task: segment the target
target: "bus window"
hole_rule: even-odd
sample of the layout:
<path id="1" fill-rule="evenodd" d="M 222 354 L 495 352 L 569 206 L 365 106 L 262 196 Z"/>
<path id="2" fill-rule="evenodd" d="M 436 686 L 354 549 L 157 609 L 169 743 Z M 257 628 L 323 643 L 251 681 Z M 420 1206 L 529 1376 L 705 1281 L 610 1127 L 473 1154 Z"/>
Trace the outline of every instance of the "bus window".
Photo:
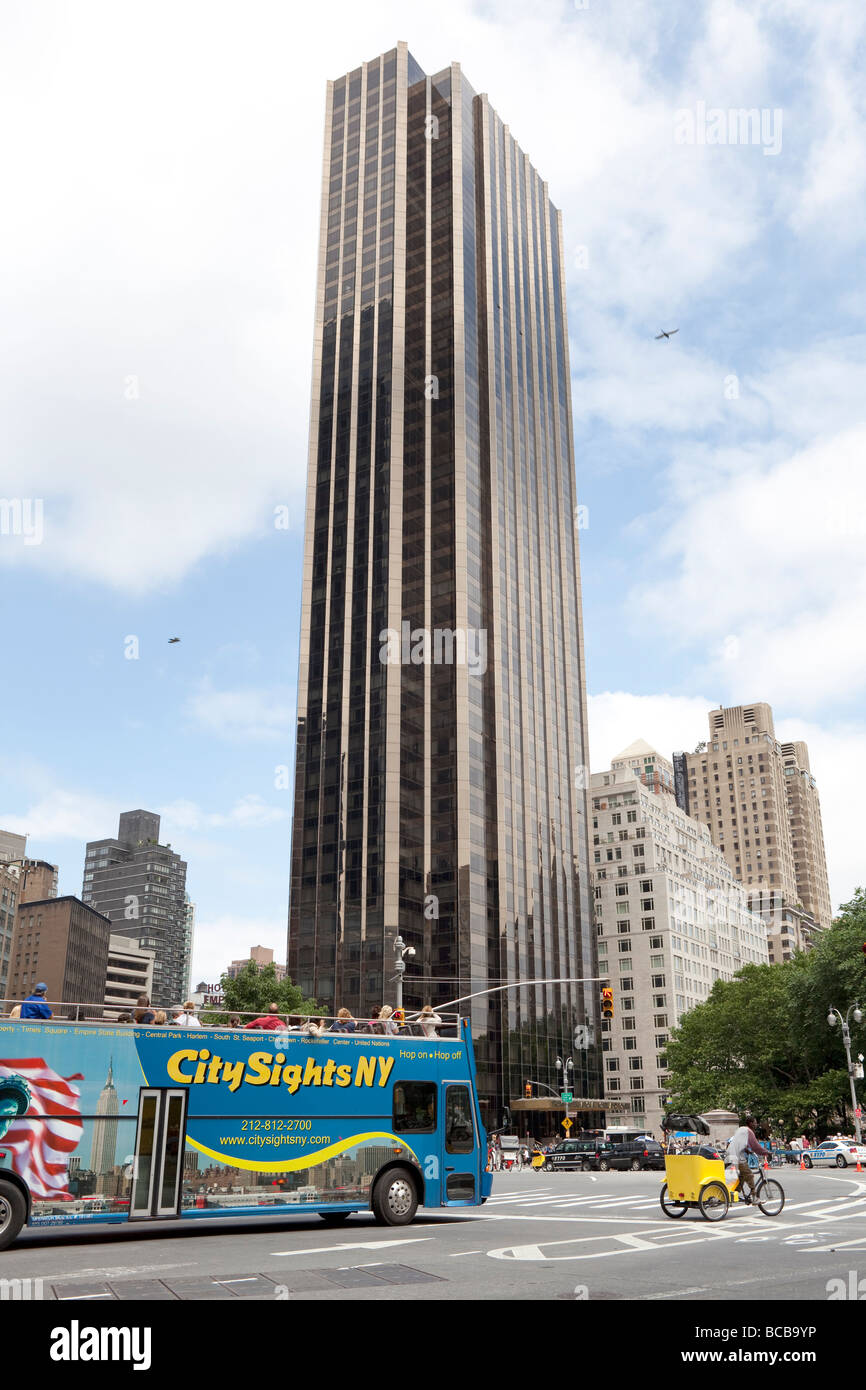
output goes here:
<path id="1" fill-rule="evenodd" d="M 393 1128 L 395 1133 L 416 1132 L 433 1132 L 436 1128 L 436 1084 L 426 1082 L 403 1082 L 394 1084 L 393 1097 Z"/>
<path id="2" fill-rule="evenodd" d="M 447 1089 L 446 1102 L 445 1143 L 446 1153 L 456 1154 L 471 1153 L 474 1148 L 474 1134 L 472 1120 L 471 1100 L 469 1088 L 461 1085 L 449 1085 Z"/>

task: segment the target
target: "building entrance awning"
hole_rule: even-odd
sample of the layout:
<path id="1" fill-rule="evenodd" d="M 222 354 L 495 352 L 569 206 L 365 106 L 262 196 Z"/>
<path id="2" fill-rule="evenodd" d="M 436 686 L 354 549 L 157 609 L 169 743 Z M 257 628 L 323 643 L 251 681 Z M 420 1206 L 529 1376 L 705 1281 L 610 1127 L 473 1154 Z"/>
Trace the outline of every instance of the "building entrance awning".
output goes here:
<path id="1" fill-rule="evenodd" d="M 567 1104 L 568 1113 L 603 1113 L 620 1115 L 628 1113 L 625 1101 L 612 1101 L 599 1098 L 588 1098 L 575 1097 Z M 510 1110 L 518 1112 L 555 1112 L 566 1113 L 566 1103 L 553 1097 L 542 1097 L 540 1098 L 516 1098 L 509 1101 Z"/>

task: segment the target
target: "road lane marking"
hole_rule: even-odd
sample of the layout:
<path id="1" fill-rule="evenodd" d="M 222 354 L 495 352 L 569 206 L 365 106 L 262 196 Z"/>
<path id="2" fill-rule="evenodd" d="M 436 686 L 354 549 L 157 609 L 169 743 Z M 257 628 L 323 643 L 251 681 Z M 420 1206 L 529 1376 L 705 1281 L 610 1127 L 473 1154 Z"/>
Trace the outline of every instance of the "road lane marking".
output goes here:
<path id="1" fill-rule="evenodd" d="M 600 1258 L 642 1250 L 658 1251 L 711 1240 L 735 1240 L 739 1243 L 754 1241 L 768 1242 L 791 1233 L 791 1228 L 783 1225 L 768 1229 L 767 1218 L 741 1216 L 727 1229 L 720 1229 L 714 1224 L 709 1228 L 705 1225 L 678 1226 L 675 1230 L 662 1234 L 657 1230 L 646 1230 L 641 1236 L 634 1232 L 607 1232 L 602 1235 L 590 1236 L 507 1247 L 487 1251 L 488 1257 L 509 1260 L 531 1260 L 538 1259 L 557 1262 Z M 614 1242 L 614 1248 L 566 1255 L 546 1255 L 544 1249 L 562 1246 L 577 1246 L 600 1243 L 604 1241 Z M 513 1220 L 545 1220 L 543 1217 L 517 1217 Z M 584 1221 L 596 1218 L 564 1218 Z M 809 1245 L 810 1253 L 821 1247 Z M 608 1222 L 617 1218 L 605 1218 Z M 644 1223 L 656 1226 L 660 1223 Z M 860 1239 L 866 1242 L 866 1235 Z"/>
<path id="2" fill-rule="evenodd" d="M 137 1266 L 103 1267 L 87 1268 L 51 1276 L 43 1276 L 46 1281 L 67 1282 L 74 1280 L 97 1278 L 109 1280 L 113 1278 L 130 1277 L 139 1277 L 148 1273 L 161 1273 L 166 1270 L 173 1270 L 196 1267 L 197 1261 Z"/>
<path id="3" fill-rule="evenodd" d="M 83 1301 L 89 1299 L 113 1299 L 113 1294 L 108 1291 L 88 1294 L 72 1295 L 65 1295 L 56 1301 Z"/>
<path id="4" fill-rule="evenodd" d="M 414 1243 L 422 1243 L 426 1241 L 431 1241 L 434 1237 L 411 1237 L 403 1239 L 382 1240 L 370 1242 L 344 1243 L 333 1245 L 327 1247 L 305 1248 L 275 1252 L 271 1252 L 272 1257 L 282 1257 L 320 1253 L 330 1254 L 348 1250 L 366 1250 L 377 1251 L 391 1247 Z"/>
<path id="5" fill-rule="evenodd" d="M 839 1242 L 832 1242 L 824 1246 L 809 1245 L 807 1253 L 834 1251 L 854 1247 L 866 1248 L 866 1232 L 864 1234 L 849 1241 Z"/>
<path id="6" fill-rule="evenodd" d="M 469 1250 L 471 1251 L 451 1252 L 449 1257 L 455 1258 L 470 1255 L 474 1255 L 482 1253 L 484 1252 L 480 1250 Z"/>

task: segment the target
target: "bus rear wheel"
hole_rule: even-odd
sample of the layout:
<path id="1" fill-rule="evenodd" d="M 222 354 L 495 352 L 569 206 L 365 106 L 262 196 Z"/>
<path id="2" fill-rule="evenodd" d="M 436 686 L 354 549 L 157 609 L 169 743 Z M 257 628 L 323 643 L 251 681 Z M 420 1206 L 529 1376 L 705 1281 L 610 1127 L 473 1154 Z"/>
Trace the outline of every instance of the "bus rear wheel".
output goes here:
<path id="1" fill-rule="evenodd" d="M 418 1198 L 414 1180 L 406 1168 L 392 1168 L 380 1176 L 374 1185 L 372 1197 L 372 1208 L 376 1221 L 380 1224 L 397 1226 L 409 1224 L 415 1216 L 418 1205 Z"/>
<path id="2" fill-rule="evenodd" d="M 7 1248 L 16 1239 L 26 1220 L 26 1205 L 24 1197 L 16 1185 L 0 1179 L 0 1250 Z"/>

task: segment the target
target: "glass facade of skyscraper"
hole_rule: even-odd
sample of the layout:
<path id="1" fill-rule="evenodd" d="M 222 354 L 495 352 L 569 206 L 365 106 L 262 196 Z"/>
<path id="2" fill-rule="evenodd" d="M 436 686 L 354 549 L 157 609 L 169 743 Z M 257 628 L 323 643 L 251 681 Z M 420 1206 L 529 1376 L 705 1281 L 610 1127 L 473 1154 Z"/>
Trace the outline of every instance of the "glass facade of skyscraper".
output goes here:
<path id="1" fill-rule="evenodd" d="M 544 184 L 485 97 L 474 94 L 456 64 L 430 78 L 401 45 L 328 87 L 306 529 L 288 962 L 293 979 L 328 1008 L 346 1005 L 360 1018 L 393 999 L 393 937 L 415 947 L 403 990 L 407 1006 L 442 1005 L 472 993 L 527 981 L 596 976 L 588 881 L 586 721 L 562 230 Z M 482 995 L 460 1007 L 471 1016 L 488 1121 L 531 1080 L 550 1081 L 556 1056 L 574 1057 L 574 1092 L 599 1096 L 597 984 L 532 984 Z"/>

